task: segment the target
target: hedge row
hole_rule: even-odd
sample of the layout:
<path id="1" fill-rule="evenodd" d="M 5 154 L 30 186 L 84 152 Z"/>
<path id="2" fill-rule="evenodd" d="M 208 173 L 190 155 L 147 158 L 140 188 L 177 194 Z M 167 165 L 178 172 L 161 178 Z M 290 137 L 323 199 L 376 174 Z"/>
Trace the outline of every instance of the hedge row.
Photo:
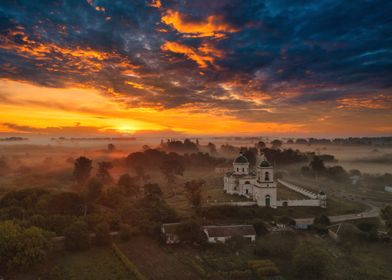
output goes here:
<path id="1" fill-rule="evenodd" d="M 260 279 L 264 279 L 264 277 L 274 276 L 278 276 L 280 274 L 279 270 L 276 266 L 271 260 L 266 259 L 264 260 L 257 260 L 249 261 L 248 263 L 248 267 L 252 269 L 258 277 Z"/>
<path id="2" fill-rule="evenodd" d="M 130 272 L 135 276 L 137 280 L 148 280 L 144 275 L 140 273 L 140 272 L 137 268 L 122 252 L 118 247 L 116 244 L 112 243 L 112 247 L 114 252 L 119 258 Z"/>

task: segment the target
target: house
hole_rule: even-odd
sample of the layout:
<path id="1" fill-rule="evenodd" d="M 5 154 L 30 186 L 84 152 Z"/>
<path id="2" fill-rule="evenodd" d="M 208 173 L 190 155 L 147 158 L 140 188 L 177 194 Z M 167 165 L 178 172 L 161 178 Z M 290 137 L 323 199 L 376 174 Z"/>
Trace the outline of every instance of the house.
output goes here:
<path id="1" fill-rule="evenodd" d="M 384 188 L 385 192 L 387 192 L 392 193 L 392 186 L 385 186 Z"/>
<path id="2" fill-rule="evenodd" d="M 225 225 L 223 226 L 204 226 L 203 231 L 205 234 L 209 243 L 225 242 L 232 237 L 236 236 L 240 236 L 254 243 L 256 239 L 256 232 L 253 225 Z"/>
<path id="3" fill-rule="evenodd" d="M 162 234 L 165 242 L 167 244 L 175 244 L 180 243 L 181 240 L 180 239 L 178 234 L 178 230 L 180 223 L 165 223 L 167 224 L 162 224 L 161 229 Z"/>

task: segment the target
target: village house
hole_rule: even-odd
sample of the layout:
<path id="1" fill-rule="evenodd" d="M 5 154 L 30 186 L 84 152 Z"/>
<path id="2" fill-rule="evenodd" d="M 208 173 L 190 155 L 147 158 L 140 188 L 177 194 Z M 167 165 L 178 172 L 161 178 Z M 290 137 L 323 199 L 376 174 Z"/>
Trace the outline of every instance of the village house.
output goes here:
<path id="1" fill-rule="evenodd" d="M 161 228 L 161 232 L 163 236 L 164 240 L 166 244 L 175 244 L 180 243 L 181 240 L 180 239 L 178 233 L 178 228 L 180 224 L 181 223 L 165 223 L 167 224 L 162 224 Z"/>
<path id="2" fill-rule="evenodd" d="M 209 243 L 216 243 L 220 242 L 225 243 L 229 239 L 235 236 L 239 236 L 249 240 L 251 243 L 255 242 L 256 238 L 256 232 L 253 225 L 226 225 L 222 226 L 207 226 L 203 227 L 203 231 L 205 234 Z"/>

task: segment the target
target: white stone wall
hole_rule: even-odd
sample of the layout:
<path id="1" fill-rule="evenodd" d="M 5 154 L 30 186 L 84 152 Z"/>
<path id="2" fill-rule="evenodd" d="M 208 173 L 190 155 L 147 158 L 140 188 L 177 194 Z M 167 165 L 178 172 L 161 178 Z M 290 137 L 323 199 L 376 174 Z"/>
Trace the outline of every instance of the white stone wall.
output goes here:
<path id="1" fill-rule="evenodd" d="M 237 201 L 239 202 L 231 201 L 211 201 L 207 200 L 207 203 L 213 206 L 227 205 L 236 206 L 252 206 L 257 205 L 257 202 L 255 201 Z"/>
<path id="2" fill-rule="evenodd" d="M 277 201 L 277 206 L 280 207 L 284 206 L 285 203 L 287 203 L 287 206 L 310 206 L 319 207 L 320 205 L 320 200 L 318 199 L 306 199 L 302 200 L 281 200 Z"/>
<path id="3" fill-rule="evenodd" d="M 304 188 L 300 187 L 288 182 L 284 181 L 280 179 L 277 180 L 277 181 L 284 186 L 296 192 L 300 193 L 309 198 L 313 199 L 317 199 L 318 197 L 319 196 L 315 193 Z"/>
<path id="4" fill-rule="evenodd" d="M 224 243 L 232 237 L 228 236 L 226 237 L 208 237 L 208 242 L 211 243 L 215 243 L 220 242 Z M 246 235 L 242 237 L 247 238 L 248 238 L 252 241 L 250 242 L 255 242 L 256 238 L 256 236 L 254 235 Z"/>

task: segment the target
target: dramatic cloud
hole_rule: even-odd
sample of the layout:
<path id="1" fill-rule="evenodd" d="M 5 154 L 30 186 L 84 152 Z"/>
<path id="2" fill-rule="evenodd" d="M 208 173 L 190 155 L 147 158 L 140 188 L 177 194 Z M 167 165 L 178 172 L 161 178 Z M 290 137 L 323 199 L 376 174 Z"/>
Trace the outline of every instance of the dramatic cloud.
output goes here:
<path id="1" fill-rule="evenodd" d="M 392 133 L 391 97 L 392 93 L 392 26 L 390 22 L 391 1 L 376 0 L 351 2 L 334 0 L 308 1 L 266 0 L 245 1 L 235 0 L 210 1 L 146 0 L 120 1 L 98 0 L 64 0 L 35 1 L 22 0 L 18 1 L 2 1 L 0 7 L 0 122 L 43 129 L 47 127 L 74 127 L 74 117 L 81 118 L 81 127 L 93 127 L 101 131 L 171 130 L 189 133 L 260 133 L 269 132 L 335 134 L 346 133 L 367 134 Z M 204 122 L 214 120 L 206 132 Z M 11 126 L 1 125 L 0 130 L 11 130 Z M 359 120 L 363 125 L 352 128 Z"/>
<path id="2" fill-rule="evenodd" d="M 237 32 L 237 29 L 224 22 L 222 17 L 218 16 L 212 15 L 200 20 L 188 18 L 177 11 L 167 10 L 164 16 L 162 16 L 162 22 L 173 27 L 176 30 L 181 33 L 185 34 L 190 37 L 211 37 L 220 38 L 224 37 L 226 33 L 230 33 Z"/>

